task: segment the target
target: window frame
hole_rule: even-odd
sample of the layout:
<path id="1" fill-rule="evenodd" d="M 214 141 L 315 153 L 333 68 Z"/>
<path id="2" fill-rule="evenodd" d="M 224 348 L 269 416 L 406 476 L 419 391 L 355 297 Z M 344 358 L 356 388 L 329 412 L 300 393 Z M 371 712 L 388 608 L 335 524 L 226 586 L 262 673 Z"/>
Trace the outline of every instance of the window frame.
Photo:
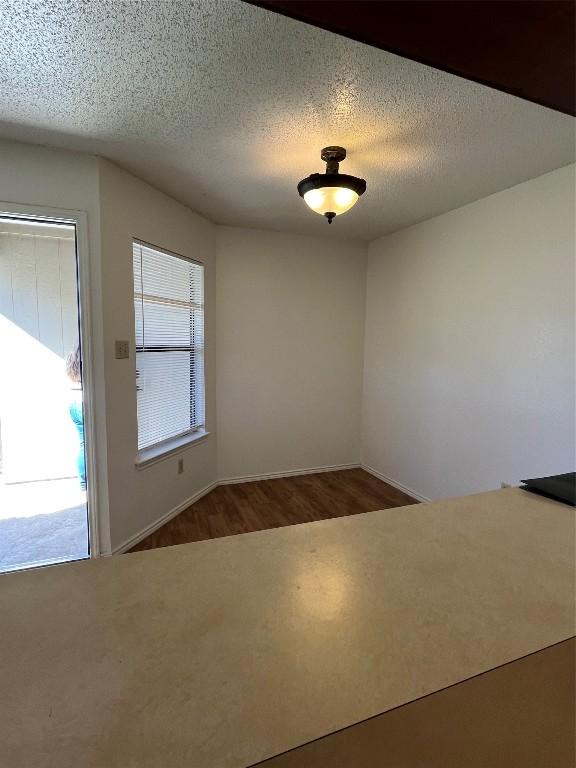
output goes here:
<path id="1" fill-rule="evenodd" d="M 192 445 L 202 441 L 210 434 L 206 428 L 205 377 L 205 368 L 203 372 L 202 391 L 204 395 L 202 405 L 204 414 L 203 423 L 190 429 L 157 442 L 137 450 L 135 462 L 136 468 L 141 469 L 184 451 Z M 206 267 L 203 262 L 159 246 L 139 238 L 132 237 L 132 260 L 134 260 L 134 246 L 140 246 L 155 251 L 160 254 L 188 262 L 202 268 L 202 316 L 205 320 L 205 275 Z M 139 352 L 154 351 L 161 353 L 173 351 L 173 348 L 167 345 L 165 350 L 154 349 L 150 350 L 137 344 L 136 335 L 136 314 L 134 310 L 133 334 L 134 344 L 134 379 L 136 399 L 138 395 L 138 376 L 137 361 Z M 137 293 L 133 275 L 132 279 L 133 287 L 133 299 L 132 306 L 135 307 L 135 301 Z M 138 416 L 136 412 L 136 442 L 138 447 L 138 440 L 139 428 Z M 194 346 L 190 345 L 189 350 L 194 352 Z M 194 398 L 194 407 L 196 407 L 196 392 Z M 205 354 L 205 343 L 201 349 Z M 174 351 L 179 349 L 175 346 Z"/>

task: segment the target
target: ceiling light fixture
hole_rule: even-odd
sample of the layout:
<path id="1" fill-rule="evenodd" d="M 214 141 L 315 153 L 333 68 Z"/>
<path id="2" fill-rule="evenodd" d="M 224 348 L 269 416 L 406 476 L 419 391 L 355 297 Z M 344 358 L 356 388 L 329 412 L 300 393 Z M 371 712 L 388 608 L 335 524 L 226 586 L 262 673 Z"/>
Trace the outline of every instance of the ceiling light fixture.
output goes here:
<path id="1" fill-rule="evenodd" d="M 343 147 L 331 146 L 321 150 L 321 159 L 327 164 L 325 174 L 315 173 L 300 181 L 297 188 L 300 195 L 312 210 L 326 217 L 330 224 L 333 218 L 344 213 L 354 206 L 358 199 L 366 190 L 366 180 L 346 174 L 339 174 L 339 163 L 345 159 L 346 151 Z"/>

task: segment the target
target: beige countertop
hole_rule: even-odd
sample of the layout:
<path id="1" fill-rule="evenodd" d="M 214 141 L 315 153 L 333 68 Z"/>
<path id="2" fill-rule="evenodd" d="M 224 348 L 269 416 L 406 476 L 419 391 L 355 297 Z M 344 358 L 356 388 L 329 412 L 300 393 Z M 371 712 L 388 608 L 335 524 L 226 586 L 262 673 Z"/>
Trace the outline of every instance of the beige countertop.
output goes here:
<path id="1" fill-rule="evenodd" d="M 87 768 L 241 768 L 560 641 L 574 635 L 574 509 L 516 489 L 505 490 L 97 560 L 0 576 L 0 765 L 21 768 L 80 766 Z"/>

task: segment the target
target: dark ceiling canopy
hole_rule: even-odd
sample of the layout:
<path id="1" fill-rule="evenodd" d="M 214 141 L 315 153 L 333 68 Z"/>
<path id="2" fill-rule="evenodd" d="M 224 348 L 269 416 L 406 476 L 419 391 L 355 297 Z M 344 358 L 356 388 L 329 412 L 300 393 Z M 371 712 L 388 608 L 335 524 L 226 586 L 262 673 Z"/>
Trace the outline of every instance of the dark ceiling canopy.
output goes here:
<path id="1" fill-rule="evenodd" d="M 486 85 L 570 115 L 576 115 L 575 40 L 576 4 L 570 0 L 244 0 L 251 4 L 291 17 L 436 68 Z"/>

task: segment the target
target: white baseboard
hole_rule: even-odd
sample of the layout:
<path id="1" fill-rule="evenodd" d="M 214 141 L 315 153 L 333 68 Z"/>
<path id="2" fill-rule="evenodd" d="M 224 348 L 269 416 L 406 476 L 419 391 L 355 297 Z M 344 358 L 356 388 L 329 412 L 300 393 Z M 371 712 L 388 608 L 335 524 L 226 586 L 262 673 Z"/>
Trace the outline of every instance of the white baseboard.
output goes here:
<path id="1" fill-rule="evenodd" d="M 362 464 L 353 463 L 351 464 L 333 465 L 257 475 L 253 475 L 224 478 L 215 481 L 194 494 L 141 531 L 113 549 L 112 555 L 125 553 L 137 544 L 211 491 L 221 485 L 233 484 L 304 475 L 361 468 L 377 478 L 402 491 L 419 501 L 426 502 L 431 500 L 411 489 L 385 476 L 369 466 Z"/>
<path id="2" fill-rule="evenodd" d="M 253 475 L 241 476 L 219 479 L 216 485 L 223 485 L 250 482 L 312 474 L 360 468 L 358 463 L 350 464 L 334 465 L 294 470 L 258 475 Z"/>
<path id="3" fill-rule="evenodd" d="M 384 475 L 368 465 L 361 464 L 360 467 L 380 480 L 394 487 L 421 502 L 430 502 L 431 499 L 422 495 L 410 488 Z"/>
<path id="4" fill-rule="evenodd" d="M 124 553 L 130 549 L 152 533 L 164 525 L 170 520 L 185 510 L 192 504 L 200 499 L 219 485 L 219 481 L 215 481 L 208 485 L 188 498 L 141 531 L 128 539 L 120 545 L 114 548 L 112 552 L 113 555 Z"/>

